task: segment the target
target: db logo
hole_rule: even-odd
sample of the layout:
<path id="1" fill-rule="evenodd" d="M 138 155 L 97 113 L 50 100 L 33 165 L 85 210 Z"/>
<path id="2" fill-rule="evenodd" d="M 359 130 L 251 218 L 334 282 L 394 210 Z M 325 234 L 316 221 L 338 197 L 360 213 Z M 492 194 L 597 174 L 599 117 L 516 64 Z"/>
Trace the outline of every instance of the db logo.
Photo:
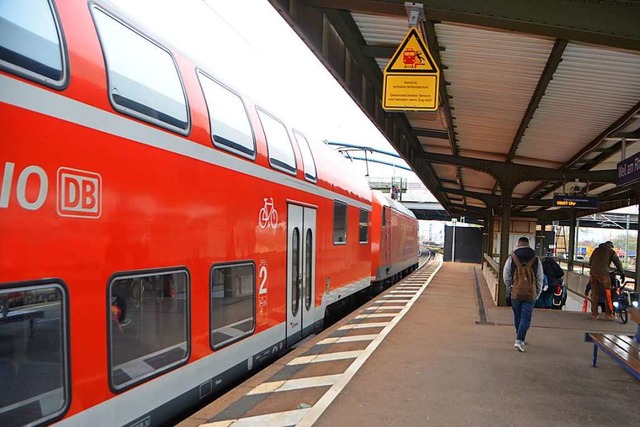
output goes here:
<path id="1" fill-rule="evenodd" d="M 57 199 L 57 210 L 59 215 L 69 217 L 87 217 L 98 218 L 101 214 L 101 199 L 102 185 L 101 176 L 97 173 L 62 167 L 57 170 L 57 186 L 58 190 Z"/>
<path id="2" fill-rule="evenodd" d="M 64 167 L 60 167 L 57 172 L 57 211 L 59 215 L 68 217 L 99 218 L 101 214 L 101 204 L 102 182 L 101 176 L 96 173 Z M 41 209 L 48 198 L 49 190 L 49 177 L 42 167 L 35 165 L 29 165 L 20 171 L 16 171 L 14 162 L 5 162 L 4 171 L 0 176 L 0 209 L 7 209 L 16 203 L 22 208 L 29 211 L 35 211 Z"/>

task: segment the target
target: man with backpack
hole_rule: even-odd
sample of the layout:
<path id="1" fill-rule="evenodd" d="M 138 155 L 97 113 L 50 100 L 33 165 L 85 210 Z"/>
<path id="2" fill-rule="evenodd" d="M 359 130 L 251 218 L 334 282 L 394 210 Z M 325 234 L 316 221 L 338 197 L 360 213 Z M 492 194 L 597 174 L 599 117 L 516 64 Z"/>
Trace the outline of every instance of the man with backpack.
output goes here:
<path id="1" fill-rule="evenodd" d="M 534 305 L 542 290 L 544 277 L 542 264 L 536 256 L 534 250 L 529 247 L 529 238 L 520 236 L 515 252 L 507 259 L 503 271 L 503 276 L 514 315 L 514 324 L 516 331 L 516 338 L 514 346 L 519 352 L 524 352 L 525 337 L 530 325 Z"/>

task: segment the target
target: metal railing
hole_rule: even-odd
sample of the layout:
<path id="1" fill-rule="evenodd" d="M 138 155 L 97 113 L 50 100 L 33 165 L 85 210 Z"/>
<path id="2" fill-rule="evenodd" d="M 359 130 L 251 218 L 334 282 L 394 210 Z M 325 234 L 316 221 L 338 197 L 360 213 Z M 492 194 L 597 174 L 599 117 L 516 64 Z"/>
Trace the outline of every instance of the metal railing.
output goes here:
<path id="1" fill-rule="evenodd" d="M 485 253 L 483 255 L 485 260 L 490 268 L 491 268 L 496 276 L 497 277 L 499 277 L 500 268 L 498 262 L 492 258 L 492 257 Z"/>
<path id="2" fill-rule="evenodd" d="M 590 271 L 588 262 L 580 261 L 573 261 L 574 268 L 573 272 L 577 274 L 581 274 L 587 276 L 589 275 Z M 624 271 L 625 277 L 625 281 L 624 288 L 629 288 L 633 289 L 635 285 L 635 271 L 626 269 Z M 563 258 L 554 258 L 561 266 L 566 272 L 568 268 L 568 260 Z"/>

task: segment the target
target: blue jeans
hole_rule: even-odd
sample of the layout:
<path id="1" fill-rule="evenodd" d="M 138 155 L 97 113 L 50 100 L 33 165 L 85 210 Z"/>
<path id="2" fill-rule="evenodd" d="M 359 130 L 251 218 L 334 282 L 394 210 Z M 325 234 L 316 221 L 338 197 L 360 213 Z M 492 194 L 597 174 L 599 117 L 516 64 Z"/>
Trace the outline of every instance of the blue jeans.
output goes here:
<path id="1" fill-rule="evenodd" d="M 514 324 L 516 331 L 516 340 L 525 341 L 526 334 L 530 326 L 533 309 L 535 301 L 521 301 L 511 298 L 512 309 L 514 314 Z"/>

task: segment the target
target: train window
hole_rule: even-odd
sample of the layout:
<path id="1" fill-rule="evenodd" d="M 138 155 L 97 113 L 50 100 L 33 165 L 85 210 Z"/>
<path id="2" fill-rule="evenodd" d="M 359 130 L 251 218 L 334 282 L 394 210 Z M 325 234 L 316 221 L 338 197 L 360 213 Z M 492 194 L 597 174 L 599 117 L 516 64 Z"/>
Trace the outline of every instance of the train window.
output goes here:
<path id="1" fill-rule="evenodd" d="M 66 292 L 61 284 L 48 281 L 0 290 L 0 382 L 2 389 L 0 396 L 0 424 L 11 426 L 33 425 L 50 422 L 64 413 L 70 402 L 68 355 L 68 340 Z"/>
<path id="2" fill-rule="evenodd" d="M 369 212 L 361 209 L 360 211 L 359 226 L 359 243 L 368 243 L 369 224 L 368 226 L 369 220 Z"/>
<path id="3" fill-rule="evenodd" d="M 116 392 L 180 365 L 189 358 L 189 277 L 186 270 L 152 272 L 141 274 L 125 274 L 116 276 L 111 280 L 108 293 L 109 301 L 108 317 L 110 346 L 109 356 L 110 370 L 110 383 Z"/>
<path id="4" fill-rule="evenodd" d="M 382 227 L 386 227 L 387 223 L 387 219 L 386 221 L 387 216 L 387 212 L 388 208 L 387 207 L 383 207 L 382 214 Z"/>
<path id="5" fill-rule="evenodd" d="M 252 334 L 255 326 L 255 265 L 249 261 L 244 263 L 213 266 L 211 274 L 211 303 L 210 307 L 211 335 L 211 346 L 214 350 Z"/>
<path id="6" fill-rule="evenodd" d="M 347 206 L 344 202 L 334 201 L 334 210 L 333 233 L 333 244 L 346 244 L 347 234 Z"/>
<path id="7" fill-rule="evenodd" d="M 0 1 L 0 68 L 53 87 L 62 87 L 66 81 L 66 62 L 63 52 L 62 32 L 58 22 L 56 12 L 51 1 L 42 0 L 27 1 Z"/>
<path id="8" fill-rule="evenodd" d="M 108 76 L 109 97 L 114 108 L 121 112 L 183 134 L 187 133 L 189 125 L 187 102 L 178 71 L 170 53 L 94 5 L 92 10 L 104 54 Z"/>
<path id="9" fill-rule="evenodd" d="M 242 100 L 238 95 L 200 71 L 198 76 L 204 95 L 209 114 L 212 140 L 215 146 L 219 147 L 251 159 L 255 159 L 255 144 L 252 129 Z"/>
<path id="10" fill-rule="evenodd" d="M 294 131 L 294 136 L 296 139 L 302 155 L 305 179 L 312 182 L 316 182 L 317 178 L 316 172 L 316 168 L 313 156 L 308 141 L 305 136 L 298 132 L 299 131 Z"/>
<path id="11" fill-rule="evenodd" d="M 292 174 L 296 174 L 296 162 L 292 144 L 287 131 L 283 123 L 261 109 L 258 109 L 260 120 L 266 137 L 270 163 L 273 167 Z"/>

